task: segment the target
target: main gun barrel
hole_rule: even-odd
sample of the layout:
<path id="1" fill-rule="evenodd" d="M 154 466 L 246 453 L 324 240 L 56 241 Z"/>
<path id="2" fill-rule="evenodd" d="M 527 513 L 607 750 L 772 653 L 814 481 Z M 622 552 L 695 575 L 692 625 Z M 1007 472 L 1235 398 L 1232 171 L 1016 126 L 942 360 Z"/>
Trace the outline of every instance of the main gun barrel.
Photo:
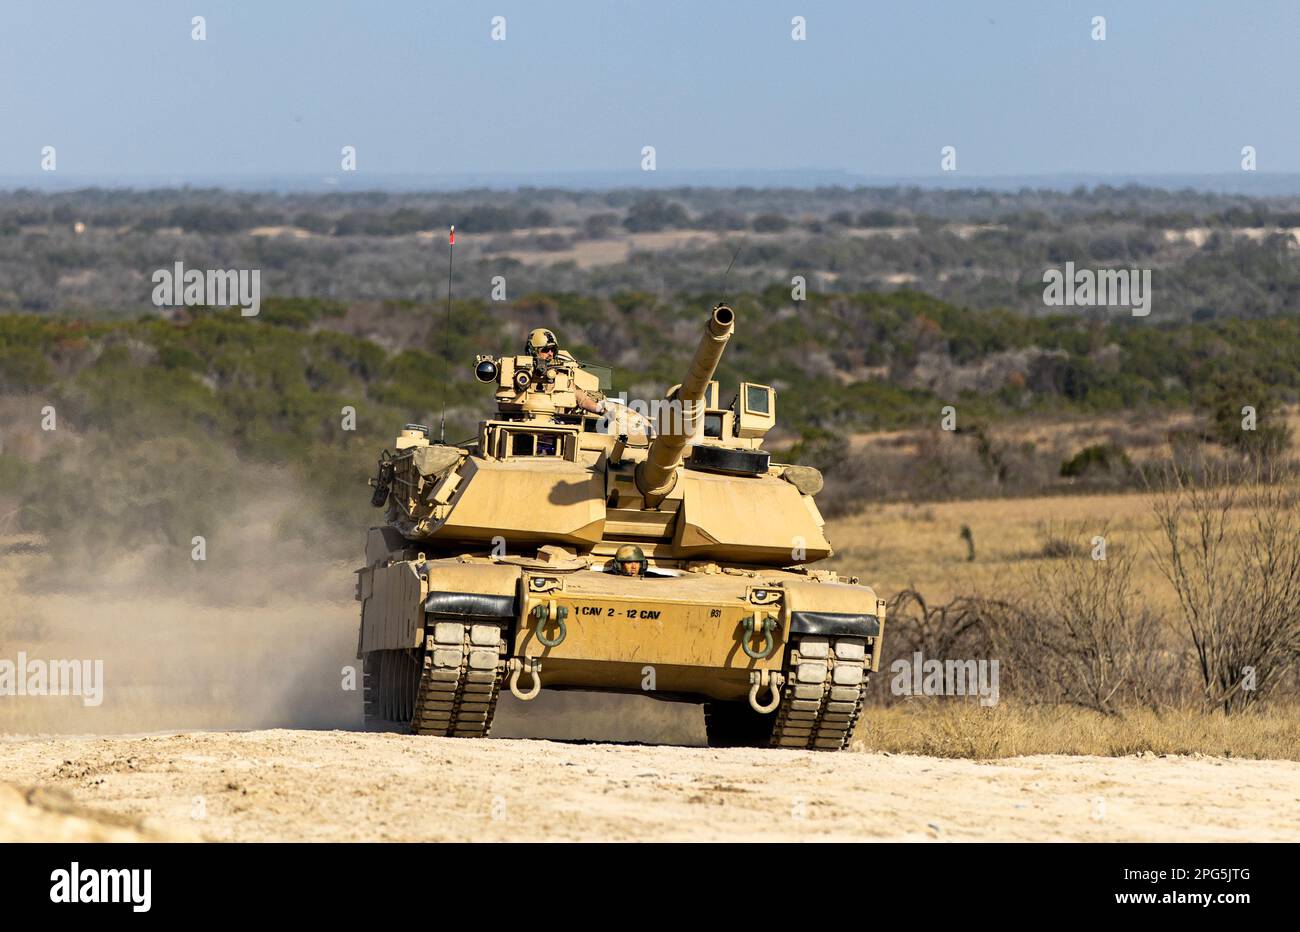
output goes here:
<path id="1" fill-rule="evenodd" d="M 715 307 L 698 344 L 686 378 L 679 387 L 673 399 L 678 404 L 668 406 L 669 418 L 660 417 L 660 430 L 648 450 L 646 459 L 636 467 L 635 480 L 647 507 L 656 507 L 673 488 L 687 442 L 694 436 L 698 426 L 708 385 L 713 377 L 723 352 L 735 329 L 735 313 L 730 307 L 720 304 Z"/>

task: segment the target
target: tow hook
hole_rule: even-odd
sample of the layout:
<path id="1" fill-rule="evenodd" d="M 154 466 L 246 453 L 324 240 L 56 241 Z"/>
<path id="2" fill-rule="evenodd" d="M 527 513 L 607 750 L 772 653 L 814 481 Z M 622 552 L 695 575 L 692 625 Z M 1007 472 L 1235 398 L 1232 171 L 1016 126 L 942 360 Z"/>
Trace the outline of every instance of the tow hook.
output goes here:
<path id="1" fill-rule="evenodd" d="M 761 612 L 757 611 L 753 614 L 745 617 L 742 622 L 744 633 L 741 643 L 742 648 L 745 654 L 752 659 L 759 660 L 767 659 L 773 652 L 775 644 L 772 632 L 776 629 L 776 619 Z M 761 632 L 764 639 L 764 645 L 761 651 L 753 651 L 749 645 L 756 632 Z"/>
<path id="2" fill-rule="evenodd" d="M 751 670 L 750 675 L 751 686 L 748 697 L 750 706 L 757 712 L 761 714 L 768 714 L 772 712 L 778 707 L 781 697 L 781 688 L 784 682 L 784 676 L 779 672 L 764 670 Z M 769 692 L 769 702 L 765 705 L 760 705 L 758 701 L 758 694 L 762 688 L 767 688 Z"/>
<path id="3" fill-rule="evenodd" d="M 540 671 L 541 661 L 535 658 L 512 658 L 507 662 L 511 672 L 509 680 L 509 690 L 517 698 L 523 701 L 529 701 L 533 699 L 539 694 L 541 687 Z M 520 674 L 526 670 L 532 679 L 532 687 L 528 692 L 524 692 L 519 689 Z"/>
<path id="4" fill-rule="evenodd" d="M 535 632 L 538 640 L 547 647 L 552 648 L 557 646 L 563 642 L 568 634 L 564 619 L 568 616 L 569 610 L 566 606 L 557 606 L 554 599 L 548 599 L 535 605 L 532 613 L 536 621 Z M 548 638 L 543 630 L 552 619 L 559 627 L 558 636 L 554 639 Z"/>

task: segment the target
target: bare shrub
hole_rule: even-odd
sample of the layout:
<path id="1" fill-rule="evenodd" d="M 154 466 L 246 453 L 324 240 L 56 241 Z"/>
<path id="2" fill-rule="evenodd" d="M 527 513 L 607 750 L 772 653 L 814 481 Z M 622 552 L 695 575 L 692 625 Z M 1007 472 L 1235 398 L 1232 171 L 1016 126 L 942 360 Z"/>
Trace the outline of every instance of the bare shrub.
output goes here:
<path id="1" fill-rule="evenodd" d="M 896 661 L 913 662 L 913 656 L 918 652 L 928 659 L 948 660 L 989 657 L 988 640 L 985 633 L 985 621 L 989 611 L 1000 603 L 975 596 L 960 596 L 945 604 L 932 606 L 916 588 L 907 588 L 897 593 L 889 602 L 886 613 L 888 627 L 881 665 L 881 670 L 891 670 Z M 889 706 L 900 699 L 888 691 L 878 690 L 871 693 L 875 701 Z"/>
<path id="2" fill-rule="evenodd" d="M 899 591 L 889 602 L 886 615 L 890 626 L 888 639 L 894 642 L 894 649 L 899 655 L 917 652 L 940 658 L 977 653 L 983 639 L 982 625 L 988 610 L 988 600 L 971 596 L 960 596 L 943 605 L 931 606 L 915 587 Z"/>
<path id="3" fill-rule="evenodd" d="M 838 455 L 813 459 L 810 463 L 823 471 L 826 486 L 817 497 L 817 504 L 823 515 L 829 518 L 857 513 L 876 502 L 887 500 L 898 495 L 891 495 L 891 477 L 897 473 L 897 462 L 903 458 L 898 452 L 866 449 L 849 456 L 847 444 L 843 444 L 843 451 Z"/>
<path id="4" fill-rule="evenodd" d="M 1177 594 L 1184 625 L 1195 653 L 1206 703 L 1227 713 L 1245 709 L 1294 679 L 1290 675 L 1300 657 L 1300 512 L 1294 487 L 1276 482 L 1268 466 L 1257 465 L 1248 472 L 1225 472 L 1222 467 L 1209 470 L 1208 483 L 1197 483 L 1181 470 L 1167 470 L 1164 489 L 1152 505 L 1163 537 L 1156 549 L 1156 560 Z"/>
<path id="5" fill-rule="evenodd" d="M 1073 704 L 1111 715 L 1134 703 L 1155 707 L 1167 693 L 1168 676 L 1178 667 L 1160 647 L 1161 618 L 1144 605 L 1133 584 L 1133 555 L 1121 554 L 1094 561 L 1088 553 L 1072 548 L 1053 561 L 1039 563 L 1026 573 L 1026 593 L 1017 599 L 985 604 L 987 632 L 994 655 L 1006 658 L 1004 669 L 1005 689 L 1025 701 Z"/>
<path id="6" fill-rule="evenodd" d="M 1072 535 L 1069 528 L 1061 528 L 1055 522 L 1050 521 L 1039 523 L 1038 532 L 1040 546 L 1035 554 L 1029 555 L 1051 560 L 1063 559 L 1078 555 L 1079 549 L 1074 538 L 1077 534 Z"/>

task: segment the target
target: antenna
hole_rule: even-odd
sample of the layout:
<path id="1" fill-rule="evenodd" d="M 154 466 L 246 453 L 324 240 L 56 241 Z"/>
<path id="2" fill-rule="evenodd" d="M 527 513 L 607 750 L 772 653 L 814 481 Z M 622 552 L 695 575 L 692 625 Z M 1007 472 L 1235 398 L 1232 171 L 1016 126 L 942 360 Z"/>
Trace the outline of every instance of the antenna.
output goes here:
<path id="1" fill-rule="evenodd" d="M 726 286 L 730 273 L 736 262 L 745 244 L 746 237 L 742 236 L 741 241 L 733 255 L 732 259 L 726 270 L 720 290 L 723 304 L 727 304 Z"/>
<path id="2" fill-rule="evenodd" d="M 447 370 L 446 349 L 450 341 L 452 300 L 452 281 L 453 259 L 455 239 L 455 228 L 454 224 L 450 227 L 449 236 L 447 299 L 445 322 L 444 347 L 442 371 L 442 409 L 440 421 L 440 429 L 439 444 L 445 444 L 445 422 L 447 391 Z"/>

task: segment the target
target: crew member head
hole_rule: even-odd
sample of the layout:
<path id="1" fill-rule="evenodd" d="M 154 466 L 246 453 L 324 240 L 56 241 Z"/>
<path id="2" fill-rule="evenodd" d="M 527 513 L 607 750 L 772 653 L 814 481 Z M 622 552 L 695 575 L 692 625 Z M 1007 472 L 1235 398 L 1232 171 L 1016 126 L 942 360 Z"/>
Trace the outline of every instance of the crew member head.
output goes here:
<path id="1" fill-rule="evenodd" d="M 533 358 L 535 367 L 542 368 L 552 365 L 555 361 L 558 351 L 558 342 L 553 332 L 544 328 L 535 328 L 529 333 L 525 346 L 525 351 Z"/>
<path id="2" fill-rule="evenodd" d="M 634 545 L 623 545 L 617 550 L 613 559 L 616 574 L 627 576 L 644 576 L 647 570 L 648 562 L 642 550 Z"/>

